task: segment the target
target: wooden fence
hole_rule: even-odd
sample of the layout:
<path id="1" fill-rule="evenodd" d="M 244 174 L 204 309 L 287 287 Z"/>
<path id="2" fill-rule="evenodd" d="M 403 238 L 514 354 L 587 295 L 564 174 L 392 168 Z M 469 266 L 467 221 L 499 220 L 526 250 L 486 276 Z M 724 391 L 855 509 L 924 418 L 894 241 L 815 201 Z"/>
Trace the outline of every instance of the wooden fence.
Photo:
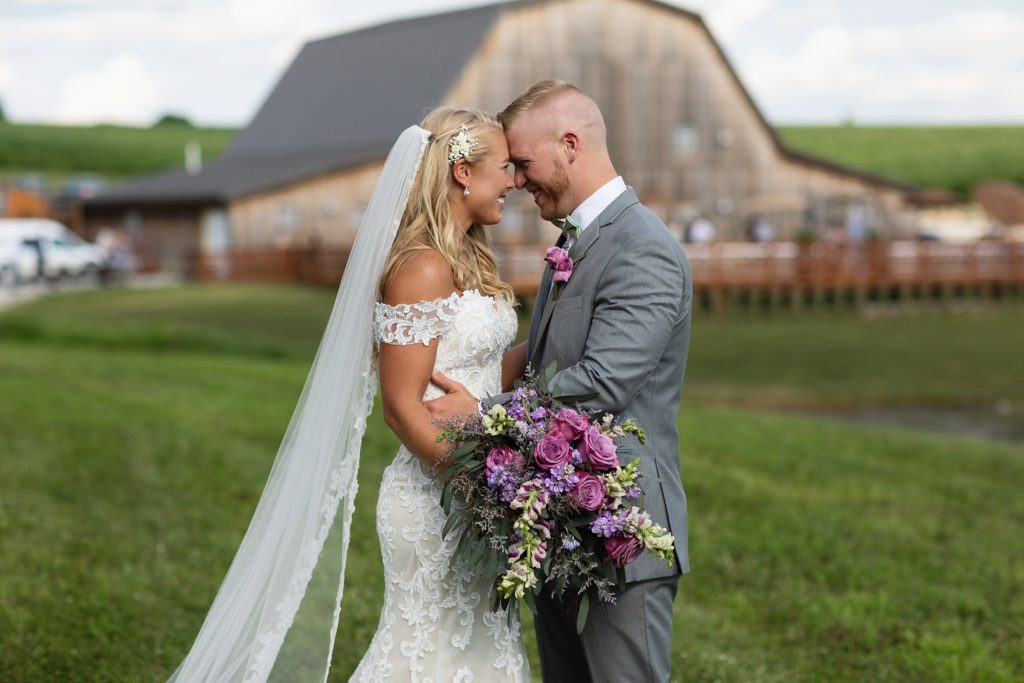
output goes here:
<path id="1" fill-rule="evenodd" d="M 817 242 L 808 244 L 782 242 L 762 244 L 742 243 L 720 243 L 708 245 L 687 245 L 694 281 L 695 297 L 701 307 L 721 312 L 733 307 L 799 308 L 841 304 L 856 306 L 871 301 L 951 300 L 974 297 L 991 298 L 1020 294 L 1024 284 L 1024 244 L 988 241 L 965 244 L 949 244 L 934 242 L 892 241 L 854 245 Z"/>
<path id="2" fill-rule="evenodd" d="M 933 242 L 892 241 L 853 245 L 823 243 L 798 244 L 793 242 L 688 244 L 684 246 L 691 263 L 696 301 L 703 308 L 722 312 L 736 306 L 802 307 L 841 302 L 855 305 L 865 301 L 1019 295 L 1024 289 L 1024 244 L 989 241 L 958 245 Z M 234 250 L 218 254 L 195 254 L 190 261 L 188 276 L 201 281 L 245 281 L 301 282 L 337 286 L 349 254 L 345 249 L 267 249 Z M 521 296 L 531 297 L 536 291 L 544 266 L 545 245 L 502 245 L 495 248 L 503 276 Z"/>

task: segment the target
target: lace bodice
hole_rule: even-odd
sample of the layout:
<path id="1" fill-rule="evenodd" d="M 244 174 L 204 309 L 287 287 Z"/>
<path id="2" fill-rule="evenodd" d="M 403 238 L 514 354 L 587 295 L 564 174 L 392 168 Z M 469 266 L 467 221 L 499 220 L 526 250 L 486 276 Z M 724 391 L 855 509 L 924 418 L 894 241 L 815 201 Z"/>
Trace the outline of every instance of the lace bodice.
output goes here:
<path id="1" fill-rule="evenodd" d="M 503 300 L 484 295 L 473 289 L 444 298 L 394 306 L 377 302 L 374 319 L 374 342 L 403 345 L 414 344 L 429 345 L 433 339 L 439 339 L 434 369 L 465 385 L 469 391 L 479 398 L 500 393 L 501 358 L 515 337 L 517 326 L 516 316 L 512 306 Z M 444 392 L 430 383 L 424 395 L 425 400 L 439 396 Z"/>

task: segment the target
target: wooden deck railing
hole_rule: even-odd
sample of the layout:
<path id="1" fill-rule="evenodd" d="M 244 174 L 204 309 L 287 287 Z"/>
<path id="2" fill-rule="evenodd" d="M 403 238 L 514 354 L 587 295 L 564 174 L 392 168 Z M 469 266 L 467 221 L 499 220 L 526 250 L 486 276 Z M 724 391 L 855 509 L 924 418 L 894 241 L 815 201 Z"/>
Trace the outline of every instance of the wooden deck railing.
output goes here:
<path id="1" fill-rule="evenodd" d="M 932 242 L 892 241 L 855 245 L 816 243 L 801 245 L 789 242 L 763 244 L 723 243 L 707 245 L 687 245 L 686 250 L 691 262 L 695 287 L 709 290 L 747 288 L 763 289 L 784 288 L 830 289 L 899 287 L 960 286 L 968 287 L 993 284 L 1024 284 L 1024 244 L 996 242 L 980 242 L 965 244 L 948 244 Z"/>
<path id="2" fill-rule="evenodd" d="M 959 245 L 928 242 L 895 241 L 853 245 L 819 243 L 799 244 L 793 242 L 688 244 L 684 247 L 691 264 L 695 292 L 706 300 L 737 294 L 832 295 L 850 294 L 873 296 L 878 292 L 973 291 L 984 292 L 1024 288 L 1024 243 L 982 242 Z M 229 281 L 250 280 L 310 283 L 337 286 L 349 254 L 346 249 L 247 249 L 214 254 L 197 254 L 190 260 L 189 276 L 202 281 Z M 495 247 L 503 278 L 512 284 L 518 294 L 529 297 L 536 292 L 543 269 L 545 245 L 502 245 Z"/>

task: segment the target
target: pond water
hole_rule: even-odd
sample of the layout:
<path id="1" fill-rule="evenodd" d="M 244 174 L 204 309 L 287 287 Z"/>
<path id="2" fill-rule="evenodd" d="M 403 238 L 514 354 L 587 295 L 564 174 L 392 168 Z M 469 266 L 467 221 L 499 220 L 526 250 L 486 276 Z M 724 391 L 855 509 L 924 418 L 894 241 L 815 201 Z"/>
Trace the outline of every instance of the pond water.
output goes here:
<path id="1" fill-rule="evenodd" d="M 900 427 L 958 436 L 990 439 L 1024 444 L 1024 407 L 1002 402 L 989 409 L 976 408 L 962 409 L 905 406 L 878 408 L 858 408 L 829 411 L 808 411 L 812 415 L 855 422 Z"/>

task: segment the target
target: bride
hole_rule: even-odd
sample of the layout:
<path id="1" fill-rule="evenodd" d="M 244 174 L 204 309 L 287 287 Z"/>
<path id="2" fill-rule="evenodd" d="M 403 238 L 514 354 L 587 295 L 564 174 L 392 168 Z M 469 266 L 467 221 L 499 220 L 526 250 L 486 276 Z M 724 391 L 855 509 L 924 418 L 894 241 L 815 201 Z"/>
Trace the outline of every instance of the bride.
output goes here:
<path id="1" fill-rule="evenodd" d="M 526 357 L 522 345 L 509 350 L 517 328 L 510 287 L 501 281 L 482 226 L 500 222 L 504 196 L 513 186 L 504 134 L 494 116 L 469 109 L 441 108 L 401 134 L 390 153 L 362 221 L 323 339 L 250 526 L 189 654 L 169 680 L 179 683 L 205 682 L 326 681 L 339 620 L 360 447 L 379 378 L 385 420 L 403 444 L 383 476 L 377 506 L 377 527 L 384 567 L 385 597 L 377 631 L 352 681 L 521 681 L 530 678 L 517 619 L 489 611 L 489 585 L 451 558 L 457 539 L 441 539 L 440 487 L 432 475 L 445 453 L 423 401 L 444 394 L 429 381 L 436 370 L 458 381 L 479 397 L 497 394 L 522 372 Z"/>

